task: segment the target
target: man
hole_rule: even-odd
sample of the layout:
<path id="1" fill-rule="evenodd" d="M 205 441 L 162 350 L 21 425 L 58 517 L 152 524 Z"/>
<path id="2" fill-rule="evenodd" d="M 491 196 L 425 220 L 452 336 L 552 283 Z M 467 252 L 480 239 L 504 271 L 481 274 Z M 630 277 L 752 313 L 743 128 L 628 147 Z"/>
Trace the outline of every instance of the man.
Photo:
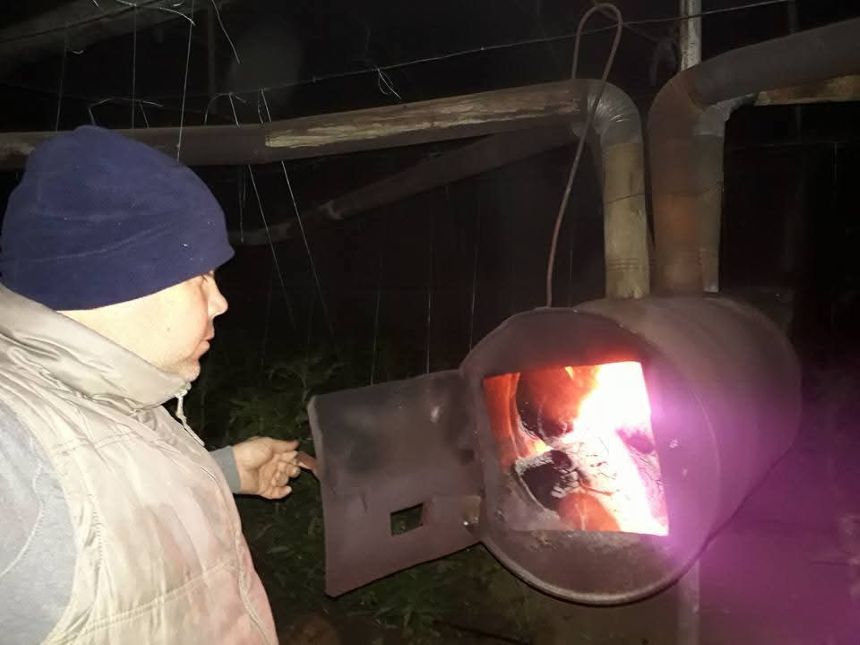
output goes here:
<path id="1" fill-rule="evenodd" d="M 9 200 L 0 241 L 0 612 L 0 643 L 276 643 L 269 603 L 251 561 L 231 491 L 278 499 L 290 493 L 289 478 L 297 476 L 296 443 L 261 437 L 209 454 L 186 422 L 181 406 L 214 334 L 213 320 L 228 308 L 216 284 L 213 271 L 231 257 L 222 211 L 206 186 L 192 171 L 157 151 L 107 130 L 86 126 L 43 143 L 32 152 L 22 179 Z M 177 423 L 161 405 L 178 398 Z"/>

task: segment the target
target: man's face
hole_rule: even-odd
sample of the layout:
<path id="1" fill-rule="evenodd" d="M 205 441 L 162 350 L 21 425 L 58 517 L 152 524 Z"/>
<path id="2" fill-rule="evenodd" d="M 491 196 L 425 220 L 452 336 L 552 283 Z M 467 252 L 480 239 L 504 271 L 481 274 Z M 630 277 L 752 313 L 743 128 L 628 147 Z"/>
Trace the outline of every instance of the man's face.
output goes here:
<path id="1" fill-rule="evenodd" d="M 61 312 L 83 324 L 138 355 L 162 370 L 179 376 L 188 382 L 195 380 L 200 374 L 200 359 L 207 350 L 214 333 L 213 319 L 227 310 L 227 301 L 218 289 L 213 272 L 208 272 L 144 297 L 91 310 Z"/>

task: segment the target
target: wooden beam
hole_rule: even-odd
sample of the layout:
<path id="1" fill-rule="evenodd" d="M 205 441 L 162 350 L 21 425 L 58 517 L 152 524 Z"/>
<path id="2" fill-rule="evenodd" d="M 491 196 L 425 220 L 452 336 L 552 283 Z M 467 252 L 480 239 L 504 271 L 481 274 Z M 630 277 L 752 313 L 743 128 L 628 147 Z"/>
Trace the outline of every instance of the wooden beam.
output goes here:
<path id="1" fill-rule="evenodd" d="M 124 3 L 108 0 L 97 3 L 92 0 L 73 0 L 33 17 L 0 30 L 0 76 L 25 63 L 34 61 L 41 57 L 62 54 L 64 47 L 70 50 L 79 50 L 106 39 L 132 32 L 135 28 L 134 8 L 132 2 Z M 182 19 L 173 0 L 134 0 L 138 10 L 136 29 L 143 30 L 170 20 Z M 217 0 L 219 4 L 225 4 L 226 0 Z M 200 8 L 205 8 L 207 3 L 200 3 Z"/>
<path id="2" fill-rule="evenodd" d="M 256 164 L 458 139 L 547 125 L 560 125 L 584 118 L 583 86 L 580 81 L 565 81 L 347 112 L 303 117 L 258 125 L 191 126 L 183 129 L 180 159 L 189 166 Z M 0 169 L 20 168 L 35 145 L 54 136 L 56 132 L 0 132 Z M 179 128 L 150 128 L 119 131 L 130 137 L 148 144 L 170 155 L 176 155 Z"/>
<path id="3" fill-rule="evenodd" d="M 318 209 L 326 218 L 338 220 L 471 176 L 534 156 L 547 150 L 564 146 L 575 140 L 571 127 L 558 126 L 494 135 L 420 163 L 415 166 L 327 202 Z"/>
<path id="4" fill-rule="evenodd" d="M 326 221 L 339 220 L 472 176 L 566 145 L 575 140 L 575 134 L 570 126 L 554 126 L 492 135 L 458 149 L 421 162 L 405 170 L 372 183 L 327 202 L 303 216 L 303 224 L 306 229 L 315 227 Z M 231 242 L 243 245 L 263 245 L 289 238 L 296 233 L 297 223 L 293 220 L 268 228 L 231 234 Z"/>
<path id="5" fill-rule="evenodd" d="M 860 101 L 860 75 L 851 75 L 830 79 L 822 82 L 788 88 L 783 88 L 759 93 L 755 101 L 755 106 L 786 105 L 791 105 L 827 102 L 839 102 Z"/>

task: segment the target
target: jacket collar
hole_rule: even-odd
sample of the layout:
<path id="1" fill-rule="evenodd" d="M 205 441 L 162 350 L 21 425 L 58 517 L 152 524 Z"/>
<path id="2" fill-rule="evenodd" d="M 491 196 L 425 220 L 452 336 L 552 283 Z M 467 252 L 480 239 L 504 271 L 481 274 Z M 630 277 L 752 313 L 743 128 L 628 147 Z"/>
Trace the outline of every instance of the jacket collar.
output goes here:
<path id="1" fill-rule="evenodd" d="M 15 293 L 0 284 L 0 363 L 13 364 L 43 381 L 72 390 L 92 399 L 129 411 L 155 407 L 174 397 L 185 395 L 190 385 L 180 377 L 160 370 L 135 354 L 117 345 L 94 331 L 67 317 Z"/>

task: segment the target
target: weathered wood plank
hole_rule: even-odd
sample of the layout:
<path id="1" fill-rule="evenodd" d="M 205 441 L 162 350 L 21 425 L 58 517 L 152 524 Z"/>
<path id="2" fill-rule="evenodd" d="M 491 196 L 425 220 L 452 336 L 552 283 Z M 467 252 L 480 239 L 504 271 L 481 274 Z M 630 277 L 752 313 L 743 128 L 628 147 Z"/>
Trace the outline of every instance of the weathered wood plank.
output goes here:
<path id="1" fill-rule="evenodd" d="M 851 75 L 831 79 L 821 82 L 812 84 L 766 91 L 759 93 L 755 102 L 757 106 L 803 104 L 826 102 L 844 102 L 860 100 L 860 75 Z"/>
<path id="2" fill-rule="evenodd" d="M 188 165 L 222 165 L 255 164 L 387 148 L 463 138 L 549 125 L 564 125 L 585 117 L 580 82 L 562 81 L 431 100 L 427 101 L 291 119 L 259 125 L 191 126 L 183 129 L 180 159 Z M 52 132 L 0 132 L 0 169 L 20 167 L 34 146 L 56 134 Z M 125 134 L 172 155 L 176 154 L 178 127 L 120 130 Z"/>

